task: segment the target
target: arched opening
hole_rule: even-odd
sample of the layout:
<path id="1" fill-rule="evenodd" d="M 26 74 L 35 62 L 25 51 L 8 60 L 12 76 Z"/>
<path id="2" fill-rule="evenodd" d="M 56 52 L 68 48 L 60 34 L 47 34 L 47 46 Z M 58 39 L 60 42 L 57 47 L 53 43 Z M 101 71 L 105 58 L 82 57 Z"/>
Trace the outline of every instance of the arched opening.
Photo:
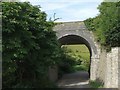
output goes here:
<path id="1" fill-rule="evenodd" d="M 88 41 L 82 37 L 77 35 L 66 35 L 61 37 L 58 39 L 58 40 L 62 47 L 62 45 L 67 45 L 69 45 L 67 46 L 72 45 L 84 45 L 88 48 L 89 52 L 90 56 L 89 54 L 90 60 L 89 60 L 91 64 L 91 60 L 92 52 L 91 47 Z M 89 72 L 88 70 L 90 76 L 90 63 L 89 65 Z"/>
<path id="2" fill-rule="evenodd" d="M 83 37 L 76 35 L 65 35 L 67 36 L 63 36 L 58 39 L 58 40 L 61 44 L 62 45 L 70 45 L 81 44 L 85 44 L 88 48 L 90 52 L 90 56 L 92 56 L 92 52 L 91 47 L 88 41 L 83 38 Z"/>

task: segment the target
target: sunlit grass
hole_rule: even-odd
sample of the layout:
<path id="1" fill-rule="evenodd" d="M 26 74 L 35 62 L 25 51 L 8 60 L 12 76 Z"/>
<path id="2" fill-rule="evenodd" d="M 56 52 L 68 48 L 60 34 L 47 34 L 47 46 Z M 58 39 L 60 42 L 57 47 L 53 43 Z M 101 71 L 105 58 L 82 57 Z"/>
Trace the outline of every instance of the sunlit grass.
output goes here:
<path id="1" fill-rule="evenodd" d="M 71 54 L 80 55 L 81 57 L 82 58 L 86 60 L 90 60 L 90 54 L 88 49 L 85 45 L 81 44 L 77 44 L 79 45 L 64 45 L 66 48 L 71 50 L 73 52 L 68 52 Z"/>
<path id="2" fill-rule="evenodd" d="M 87 71 L 87 70 L 86 66 L 82 65 L 76 65 L 74 66 L 73 67 L 73 71 Z"/>
<path id="3" fill-rule="evenodd" d="M 76 61 L 80 61 L 78 60 L 83 61 L 81 62 L 83 63 L 74 65 L 72 69 L 74 70 L 72 71 L 88 71 L 90 62 L 90 53 L 87 47 L 83 44 L 80 44 L 76 45 L 63 45 L 63 47 L 66 47 L 68 51 L 67 53 L 69 56 L 74 57 Z"/>

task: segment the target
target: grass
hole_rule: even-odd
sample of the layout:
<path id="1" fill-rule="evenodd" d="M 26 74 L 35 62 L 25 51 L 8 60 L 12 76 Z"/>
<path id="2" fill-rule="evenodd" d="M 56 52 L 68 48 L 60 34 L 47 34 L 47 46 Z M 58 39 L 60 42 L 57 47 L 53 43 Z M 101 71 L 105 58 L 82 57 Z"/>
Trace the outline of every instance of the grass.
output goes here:
<path id="1" fill-rule="evenodd" d="M 88 49 L 85 45 L 81 44 L 77 44 L 79 45 L 63 45 L 68 48 L 66 49 L 70 49 L 72 52 L 72 54 L 80 55 L 81 57 L 82 58 L 86 60 L 90 60 L 90 54 Z M 71 54 L 70 52 L 69 54 Z"/>
<path id="2" fill-rule="evenodd" d="M 87 68 L 83 65 L 77 65 L 73 66 L 73 71 L 87 71 Z"/>
<path id="3" fill-rule="evenodd" d="M 90 81 L 89 83 L 91 88 L 103 88 L 103 84 L 99 82 L 95 81 Z"/>
<path id="4" fill-rule="evenodd" d="M 79 44 L 77 45 L 63 45 L 64 48 L 65 46 L 68 50 L 67 54 L 75 58 L 76 62 L 77 61 L 81 60 L 80 61 L 82 60 L 82 63 L 80 64 L 75 65 L 72 67 L 72 71 L 88 71 L 89 67 L 90 59 L 90 53 L 87 47 L 83 44 Z"/>

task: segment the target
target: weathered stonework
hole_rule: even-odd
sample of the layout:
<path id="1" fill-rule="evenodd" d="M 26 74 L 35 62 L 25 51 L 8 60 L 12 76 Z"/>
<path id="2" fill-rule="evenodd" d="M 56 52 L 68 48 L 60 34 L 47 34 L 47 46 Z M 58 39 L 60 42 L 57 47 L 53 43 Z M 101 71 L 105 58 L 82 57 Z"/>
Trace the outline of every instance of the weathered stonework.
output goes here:
<path id="1" fill-rule="evenodd" d="M 85 27 L 84 22 L 67 22 L 59 24 L 54 27 L 54 31 L 56 31 L 56 34 L 60 43 L 64 45 L 65 44 L 85 44 L 88 48 L 90 51 L 91 58 L 90 75 L 90 80 L 101 80 L 99 81 L 103 82 L 105 88 L 120 88 L 120 48 L 116 47 L 117 48 L 112 48 L 111 52 L 107 53 L 106 52 L 104 49 L 100 49 L 100 45 L 95 41 L 95 38 L 92 32 L 87 30 L 86 25 Z M 49 73 L 49 77 L 52 81 L 56 81 L 57 79 L 57 68 L 50 68 Z"/>
<path id="2" fill-rule="evenodd" d="M 111 65 L 112 61 L 111 63 L 112 59 L 111 61 L 111 55 L 112 57 L 111 53 L 107 53 L 106 66 L 106 71 L 105 82 L 105 86 L 106 88 L 110 88 L 111 84 L 111 80 L 112 82 L 111 77 L 112 77 L 111 72 L 112 74 L 111 70 L 112 66 Z"/>
<path id="3" fill-rule="evenodd" d="M 90 70 L 91 74 L 90 72 L 90 80 L 94 81 L 95 79 L 96 81 L 97 75 L 97 66 L 98 68 L 97 64 L 98 66 L 98 61 L 100 60 L 93 58 L 91 60 L 91 64 L 90 68 L 91 66 Z"/>
<path id="4" fill-rule="evenodd" d="M 114 88 L 118 88 L 118 48 L 112 48 L 112 72 L 111 70 L 112 74 L 112 87 Z"/>
<path id="5" fill-rule="evenodd" d="M 118 86 L 119 90 L 120 90 L 120 48 L 119 46 L 118 53 Z"/>
<path id="6" fill-rule="evenodd" d="M 90 75 L 90 79 L 92 80 L 96 80 L 97 74 L 98 63 L 100 58 L 100 47 L 95 41 L 93 33 L 87 29 L 84 23 L 85 22 L 80 22 L 80 21 L 78 22 L 64 22 L 55 26 L 54 29 L 55 32 L 56 30 L 56 34 L 60 43 L 64 45 L 65 44 L 85 44 L 88 48 L 90 51 L 91 56 L 91 60 Z"/>
<path id="7" fill-rule="evenodd" d="M 106 57 L 106 53 L 105 50 L 102 49 L 101 52 L 99 61 L 97 65 L 97 69 L 96 74 L 97 72 L 97 80 L 98 78 L 100 82 L 104 83 L 105 81 L 105 76 L 106 68 L 105 70 L 106 66 L 106 59 L 105 61 Z"/>
<path id="8" fill-rule="evenodd" d="M 106 62 L 107 60 L 106 65 L 105 71 L 106 70 L 105 74 L 106 72 L 105 77 L 105 85 L 103 85 L 107 88 L 118 88 L 119 84 L 120 75 L 119 77 L 120 70 L 118 66 L 120 66 L 118 64 L 120 63 L 119 56 L 119 50 L 120 48 L 118 47 L 114 47 L 116 48 L 112 48 L 111 52 L 107 53 L 107 55 Z"/>

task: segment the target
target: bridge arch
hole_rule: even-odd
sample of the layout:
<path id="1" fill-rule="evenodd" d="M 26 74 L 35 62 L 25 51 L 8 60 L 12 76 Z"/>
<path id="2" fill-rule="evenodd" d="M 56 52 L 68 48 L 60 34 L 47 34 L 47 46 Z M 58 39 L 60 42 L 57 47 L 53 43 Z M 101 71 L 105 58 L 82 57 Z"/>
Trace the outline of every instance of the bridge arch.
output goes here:
<path id="1" fill-rule="evenodd" d="M 90 54 L 91 57 L 92 55 L 92 50 L 90 44 L 87 40 L 80 36 L 71 34 L 72 35 L 67 35 L 63 36 L 60 38 L 58 40 L 61 45 L 71 45 L 72 44 L 73 45 L 78 44 L 82 44 L 86 45 L 89 50 Z"/>
<path id="2" fill-rule="evenodd" d="M 59 24 L 55 26 L 53 30 L 56 31 L 56 34 L 59 42 L 63 45 L 68 44 L 68 45 L 71 44 L 85 44 L 88 48 L 90 52 L 91 57 L 89 58 L 91 58 L 90 73 L 90 79 L 92 80 L 96 80 L 97 72 L 96 74 L 97 68 L 97 63 L 99 60 L 99 52 L 100 54 L 99 50 L 100 51 L 95 41 L 94 42 L 94 37 L 92 33 L 92 32 L 89 31 L 84 24 L 85 23 L 80 21 L 78 22 L 64 22 Z"/>

